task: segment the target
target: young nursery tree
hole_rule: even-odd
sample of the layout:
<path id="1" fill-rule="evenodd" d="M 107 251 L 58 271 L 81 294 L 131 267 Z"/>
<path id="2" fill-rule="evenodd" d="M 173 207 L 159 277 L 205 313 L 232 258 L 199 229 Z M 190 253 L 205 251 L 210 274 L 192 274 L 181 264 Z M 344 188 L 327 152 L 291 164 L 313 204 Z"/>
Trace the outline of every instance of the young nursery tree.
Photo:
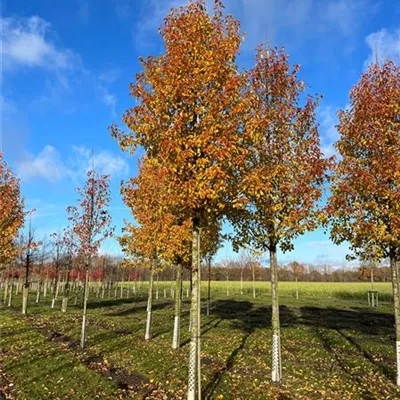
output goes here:
<path id="1" fill-rule="evenodd" d="M 184 7 L 171 10 L 160 31 L 165 47 L 165 54 L 140 60 L 144 71 L 137 75 L 136 83 L 131 85 L 131 94 L 139 104 L 127 111 L 123 118 L 130 131 L 126 134 L 113 125 L 111 134 L 117 138 L 122 149 L 134 152 L 137 146 L 142 146 L 149 156 L 161 159 L 168 172 L 170 184 L 175 187 L 174 201 L 192 222 L 192 266 L 193 286 L 191 302 L 193 321 L 191 330 L 188 399 L 194 399 L 200 392 L 199 344 L 200 326 L 198 310 L 199 300 L 199 281 L 198 277 L 200 257 L 200 229 L 215 221 L 224 211 L 224 205 L 231 190 L 229 179 L 243 162 L 243 131 L 240 127 L 242 107 L 241 94 L 245 78 L 238 73 L 235 61 L 242 37 L 239 32 L 239 23 L 230 16 L 223 16 L 221 0 L 215 1 L 213 14 L 209 16 L 204 1 L 197 0 Z"/>
<path id="2" fill-rule="evenodd" d="M 75 259 L 77 254 L 77 244 L 76 246 L 77 239 L 74 231 L 71 226 L 64 229 L 62 240 L 63 241 L 64 253 L 63 263 L 65 264 L 66 270 L 66 278 L 65 285 L 63 289 L 63 293 L 62 306 L 61 308 L 62 312 L 66 312 L 68 304 L 69 299 L 70 285 L 70 280 L 71 270 Z"/>
<path id="3" fill-rule="evenodd" d="M 87 180 L 83 188 L 76 188 L 79 195 L 78 202 L 78 206 L 69 206 L 67 210 L 74 234 L 76 235 L 80 259 L 82 260 L 85 272 L 85 278 L 83 300 L 83 312 L 81 336 L 81 347 L 84 348 L 85 342 L 87 298 L 88 298 L 88 289 L 89 271 L 91 267 L 93 255 L 96 255 L 101 244 L 104 240 L 112 235 L 114 229 L 111 225 L 111 216 L 109 215 L 108 208 L 110 201 L 109 180 L 109 176 L 105 175 L 98 175 L 94 169 L 88 171 L 87 176 Z"/>
<path id="4" fill-rule="evenodd" d="M 350 96 L 350 107 L 339 112 L 339 122 L 338 129 L 341 137 L 335 145 L 341 157 L 334 171 L 330 197 L 327 210 L 332 222 L 331 236 L 337 244 L 346 240 L 350 242 L 354 254 L 363 258 L 366 248 L 369 255 L 374 252 L 374 259 L 389 258 L 391 268 L 396 332 L 397 384 L 400 386 L 400 296 L 399 289 L 400 255 L 400 87 L 400 67 L 389 61 L 380 66 L 376 64 L 371 65 L 351 91 Z"/>
<path id="5" fill-rule="evenodd" d="M 25 215 L 24 208 L 24 201 L 21 196 L 20 189 L 20 183 L 3 159 L 3 152 L 0 150 L 0 265 L 9 263 L 9 262 L 17 257 L 18 252 L 17 239 L 19 230 L 23 224 Z"/>
<path id="6" fill-rule="evenodd" d="M 139 166 L 139 173 L 137 177 L 131 179 L 121 186 L 121 190 L 125 204 L 130 208 L 137 225 L 125 222 L 124 234 L 120 239 L 121 246 L 128 257 L 140 257 L 150 270 L 150 276 L 148 297 L 147 318 L 145 337 L 146 340 L 151 340 L 151 335 L 153 288 L 154 275 L 159 269 L 159 264 L 161 245 L 161 237 L 163 228 L 168 222 L 168 213 L 166 212 L 168 201 L 168 193 L 165 189 L 168 187 L 163 184 L 165 180 L 163 169 L 158 163 L 156 159 L 144 158 Z"/>
<path id="7" fill-rule="evenodd" d="M 46 237 L 44 237 L 42 243 L 40 253 L 38 256 L 37 263 L 36 273 L 38 281 L 37 286 L 37 290 L 36 303 L 39 303 L 43 284 L 43 271 L 48 260 L 49 253 L 48 248 L 48 243 Z"/>
<path id="8" fill-rule="evenodd" d="M 292 275 L 294 276 L 296 285 L 296 299 L 299 299 L 298 280 L 305 272 L 305 266 L 302 264 L 296 261 L 292 261 L 294 262 L 289 263 L 288 267 Z"/>
<path id="9" fill-rule="evenodd" d="M 239 193 L 230 216 L 231 221 L 237 234 L 238 245 L 248 245 L 260 251 L 269 251 L 271 272 L 273 345 L 272 360 L 272 381 L 277 383 L 281 381 L 280 333 L 278 291 L 278 275 L 277 252 L 278 246 L 285 251 L 293 248 L 292 240 L 303 233 L 316 227 L 318 222 L 315 205 L 322 195 L 323 184 L 327 162 L 323 159 L 319 144 L 319 138 L 315 116 L 316 101 L 308 96 L 304 105 L 300 105 L 300 98 L 303 94 L 304 84 L 298 77 L 299 65 L 291 69 L 287 57 L 283 50 L 261 46 L 257 49 L 255 66 L 248 74 L 249 88 L 245 96 L 248 104 L 248 113 L 245 118 L 247 135 L 251 139 L 250 149 L 246 161 L 246 170 L 238 184 Z"/>
<path id="10" fill-rule="evenodd" d="M 52 294 L 51 309 L 54 309 L 58 294 L 59 288 L 59 278 L 61 266 L 64 260 L 64 255 L 65 247 L 62 234 L 59 232 L 55 232 L 50 235 L 52 239 L 52 257 L 54 269 L 54 278 L 53 283 Z"/>
<path id="11" fill-rule="evenodd" d="M 31 217 L 35 210 L 29 210 L 29 222 L 27 232 L 20 235 L 19 245 L 19 256 L 20 262 L 23 266 L 25 270 L 25 279 L 23 287 L 22 310 L 22 314 L 26 315 L 27 309 L 29 292 L 30 282 L 30 274 L 33 266 L 36 260 L 37 260 L 39 247 L 41 246 L 41 242 L 36 241 L 35 236 L 35 230 L 32 226 Z"/>

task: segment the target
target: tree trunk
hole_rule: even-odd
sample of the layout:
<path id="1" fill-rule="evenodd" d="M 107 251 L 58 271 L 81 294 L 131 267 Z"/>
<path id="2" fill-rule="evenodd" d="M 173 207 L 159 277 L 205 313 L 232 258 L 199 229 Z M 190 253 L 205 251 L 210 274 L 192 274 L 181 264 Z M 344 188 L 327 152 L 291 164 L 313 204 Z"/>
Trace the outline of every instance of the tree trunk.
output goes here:
<path id="1" fill-rule="evenodd" d="M 181 289 L 181 271 L 182 267 L 179 263 L 177 267 L 176 281 L 176 285 L 175 308 L 174 327 L 172 348 L 177 350 L 180 346 L 180 319 L 181 301 L 179 293 L 180 293 Z"/>
<path id="2" fill-rule="evenodd" d="M 83 315 L 82 319 L 81 338 L 81 346 L 82 350 L 85 346 L 86 336 L 86 321 L 87 305 L 88 293 L 89 289 L 88 285 L 89 277 L 89 268 L 86 268 L 85 275 L 84 291 L 83 296 Z"/>
<path id="3" fill-rule="evenodd" d="M 298 301 L 299 297 L 298 282 L 298 278 L 296 276 L 295 280 L 296 284 L 296 298 Z"/>
<path id="4" fill-rule="evenodd" d="M 66 312 L 67 310 L 68 303 L 69 299 L 70 283 L 70 267 L 68 267 L 67 274 L 66 282 L 64 287 L 62 303 L 62 312 Z"/>
<path id="5" fill-rule="evenodd" d="M 25 283 L 23 287 L 23 291 L 22 308 L 22 314 L 25 315 L 27 311 L 28 298 L 29 292 L 29 284 L 27 284 Z"/>
<path id="6" fill-rule="evenodd" d="M 193 286 L 193 274 L 192 270 L 189 270 L 189 291 L 188 295 L 192 296 L 191 295 Z"/>
<path id="7" fill-rule="evenodd" d="M 7 278 L 5 283 L 4 292 L 4 297 L 3 302 L 6 303 L 8 294 L 9 286 L 9 279 Z"/>
<path id="8" fill-rule="evenodd" d="M 12 283 L 9 291 L 8 303 L 8 307 L 11 307 L 12 303 L 12 296 L 13 292 L 12 287 Z"/>
<path id="9" fill-rule="evenodd" d="M 198 279 L 200 266 L 199 263 L 199 255 L 200 251 L 199 244 L 199 222 L 197 218 L 193 218 L 193 232 L 192 255 L 192 279 L 191 304 L 191 326 L 190 335 L 191 333 L 189 356 L 188 392 L 188 400 L 196 400 L 196 388 L 197 390 L 197 398 L 201 398 L 201 392 L 199 389 L 201 382 L 197 381 L 200 374 L 200 366 L 199 353 L 200 339 L 199 334 L 200 330 L 199 309 L 199 305 L 200 295 L 199 291 L 200 287 L 200 283 Z"/>
<path id="10" fill-rule="evenodd" d="M 151 340 L 152 334 L 151 330 L 152 320 L 152 312 L 153 292 L 154 271 L 154 265 L 153 265 L 150 272 L 149 287 L 148 297 L 147 314 L 146 329 L 145 336 L 145 340 Z"/>
<path id="11" fill-rule="evenodd" d="M 397 386 L 400 386 L 400 299 L 399 282 L 400 278 L 399 273 L 399 267 L 400 263 L 399 256 L 392 255 L 390 258 L 390 262 L 392 278 L 393 301 L 394 303 L 395 325 L 396 337 L 396 363 L 397 367 L 396 378 L 396 382 Z"/>
<path id="12" fill-rule="evenodd" d="M 40 279 L 38 283 L 37 294 L 36 299 L 36 303 L 39 303 L 40 300 L 41 288 L 42 283 Z"/>
<path id="13" fill-rule="evenodd" d="M 65 313 L 67 311 L 68 301 L 68 295 L 69 289 L 70 288 L 65 288 L 66 291 L 68 291 L 68 292 L 65 292 L 62 299 L 62 306 L 61 311 Z"/>
<path id="14" fill-rule="evenodd" d="M 252 268 L 252 272 L 253 284 L 253 298 L 256 298 L 255 280 L 255 267 L 253 264 Z"/>
<path id="15" fill-rule="evenodd" d="M 56 269 L 56 273 L 54 281 L 53 290 L 53 295 L 51 305 L 51 309 L 54 309 L 55 305 L 55 302 L 57 298 L 58 292 L 58 266 Z"/>
<path id="16" fill-rule="evenodd" d="M 374 290 L 374 266 L 372 266 L 371 269 L 371 290 Z"/>
<path id="17" fill-rule="evenodd" d="M 44 282 L 43 297 L 46 298 L 47 296 L 48 280 L 48 278 L 46 275 L 45 284 Z"/>
<path id="18" fill-rule="evenodd" d="M 23 286 L 23 290 L 22 309 L 22 314 L 25 315 L 27 310 L 28 299 L 29 293 L 29 274 L 30 260 L 29 256 L 28 256 L 26 264 L 26 271 L 25 278 L 25 282 Z"/>
<path id="19" fill-rule="evenodd" d="M 200 339 L 201 333 L 201 262 L 200 245 L 200 241 L 201 229 L 199 229 L 199 233 L 197 237 L 197 246 L 198 250 L 197 253 L 198 261 L 197 259 L 198 271 L 197 283 L 198 289 L 198 310 L 197 333 L 197 338 L 198 342 L 197 349 L 197 373 L 198 395 L 198 399 L 201 400 L 201 343 Z"/>
<path id="20" fill-rule="evenodd" d="M 156 297 L 155 295 L 156 300 L 159 300 L 159 288 L 158 286 L 159 282 L 159 278 L 157 273 L 156 278 L 156 282 L 155 284 L 156 288 L 155 293 L 156 291 Z"/>
<path id="21" fill-rule="evenodd" d="M 211 259 L 209 259 L 208 262 L 208 293 L 207 300 L 207 316 L 211 315 L 210 314 L 211 296 Z"/>
<path id="22" fill-rule="evenodd" d="M 57 279 L 55 294 L 55 300 L 58 300 L 59 289 L 60 283 L 60 274 L 59 272 Z"/>
<path id="23" fill-rule="evenodd" d="M 281 360 L 280 337 L 279 305 L 278 294 L 278 269 L 277 260 L 276 247 L 271 247 L 270 252 L 271 285 L 272 297 L 272 328 L 273 332 L 272 343 L 272 382 L 277 383 L 281 382 L 282 375 Z"/>

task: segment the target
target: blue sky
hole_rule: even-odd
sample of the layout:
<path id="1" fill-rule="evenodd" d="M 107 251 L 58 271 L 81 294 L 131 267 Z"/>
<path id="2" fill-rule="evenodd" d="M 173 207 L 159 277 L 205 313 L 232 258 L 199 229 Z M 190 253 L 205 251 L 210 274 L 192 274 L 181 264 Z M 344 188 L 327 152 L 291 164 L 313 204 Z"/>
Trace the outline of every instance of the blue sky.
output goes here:
<path id="1" fill-rule="evenodd" d="M 66 224 L 65 206 L 75 203 L 74 187 L 83 184 L 86 171 L 94 163 L 97 169 L 112 176 L 112 198 L 111 211 L 118 233 L 129 214 L 120 198 L 119 191 L 120 181 L 136 174 L 138 156 L 131 157 L 121 151 L 109 135 L 107 128 L 113 122 L 119 123 L 123 112 L 134 104 L 127 87 L 139 70 L 138 57 L 160 53 L 163 45 L 156 30 L 171 6 L 184 5 L 186 1 L 166 0 L 60 0 L 56 2 L 49 0 L 3 0 L 1 12 L 1 48 L 2 64 L 1 87 L 1 143 L 6 159 L 22 180 L 22 190 L 29 206 L 37 209 L 34 222 L 39 235 L 53 232 Z M 301 78 L 305 80 L 310 93 L 324 95 L 318 111 L 322 146 L 327 156 L 333 153 L 332 143 L 337 139 L 336 125 L 336 111 L 348 104 L 348 91 L 372 59 L 400 61 L 400 0 L 225 0 L 226 10 L 240 20 L 246 36 L 238 63 L 244 69 L 252 66 L 254 49 L 258 42 L 267 40 L 274 45 L 285 47 L 291 56 L 290 61 L 301 65 Z M 279 257 L 284 262 L 295 259 L 305 262 L 343 264 L 347 246 L 335 246 L 321 230 L 304 235 L 295 242 L 295 251 Z M 110 240 L 103 247 L 103 251 L 119 253 L 117 242 Z M 229 245 L 220 251 L 218 257 L 230 256 L 231 250 Z"/>

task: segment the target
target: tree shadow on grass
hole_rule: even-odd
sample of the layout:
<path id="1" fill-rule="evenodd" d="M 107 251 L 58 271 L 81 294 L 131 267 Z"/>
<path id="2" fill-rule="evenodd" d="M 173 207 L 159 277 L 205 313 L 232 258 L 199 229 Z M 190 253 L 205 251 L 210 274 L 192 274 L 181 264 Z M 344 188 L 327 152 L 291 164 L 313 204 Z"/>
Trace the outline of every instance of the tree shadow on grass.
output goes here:
<path id="1" fill-rule="evenodd" d="M 147 304 L 143 304 L 145 305 L 130 307 L 122 310 L 113 311 L 105 314 L 105 315 L 110 316 L 124 316 L 140 312 L 144 312 L 147 308 Z M 161 303 L 153 304 L 152 307 L 152 311 L 156 311 L 161 309 L 170 308 L 174 305 L 170 302 L 165 302 L 167 303 Z"/>
<path id="2" fill-rule="evenodd" d="M 338 329 L 349 329 L 363 334 L 372 335 L 387 335 L 394 334 L 394 316 L 390 314 L 362 309 L 358 309 L 346 310 L 329 307 L 330 308 L 310 307 L 300 307 L 301 316 L 294 321 L 296 325 L 301 325 L 316 326 L 321 328 L 337 330 Z"/>
<path id="3" fill-rule="evenodd" d="M 350 368 L 344 361 L 343 357 L 340 356 L 341 353 L 336 350 L 338 350 L 334 345 L 330 337 L 326 334 L 327 332 L 320 328 L 315 327 L 314 331 L 315 335 L 321 343 L 325 351 L 333 356 L 335 361 L 334 361 L 345 374 L 352 380 L 356 381 L 360 387 L 362 387 L 364 391 L 363 394 L 363 399 L 368 400 L 375 400 L 376 396 L 369 390 L 365 387 L 364 383 L 360 377 L 356 374 L 352 373 Z M 330 369 L 332 370 L 334 364 L 332 364 Z"/>
<path id="4" fill-rule="evenodd" d="M 96 301 L 92 300 L 88 302 L 87 307 L 89 309 L 105 308 L 122 305 L 142 302 L 146 300 L 146 297 L 142 296 L 140 297 L 116 299 L 107 299 L 105 300 L 99 299 Z"/>
<path id="5" fill-rule="evenodd" d="M 243 331 L 243 335 L 239 344 L 233 350 L 222 367 L 215 371 L 209 382 L 202 392 L 205 399 L 211 399 L 214 392 L 220 383 L 224 375 L 233 369 L 237 355 L 244 349 L 248 339 L 257 328 L 271 327 L 271 320 L 272 312 L 271 307 L 265 306 L 261 306 L 254 307 L 254 304 L 248 301 L 222 300 L 217 300 L 212 307 L 212 314 L 220 318 L 220 322 L 223 320 L 232 320 L 235 326 Z M 295 318 L 291 310 L 285 306 L 280 306 L 280 317 L 282 325 L 286 325 L 288 321 L 292 321 Z"/>
<path id="6" fill-rule="evenodd" d="M 219 300 L 213 303 L 212 314 L 224 319 L 230 319 L 235 320 L 235 326 L 239 327 L 245 332 L 249 331 L 253 332 L 256 328 L 266 328 L 271 327 L 272 310 L 271 306 L 264 306 L 246 301 L 224 300 Z M 282 327 L 291 325 L 297 318 L 292 309 L 284 305 L 279 306 L 280 322 Z"/>
<path id="7" fill-rule="evenodd" d="M 351 336 L 346 334 L 340 330 L 335 330 L 352 345 L 370 362 L 384 375 L 390 380 L 395 381 L 396 377 L 396 374 L 393 368 L 389 367 L 388 365 L 378 361 L 374 357 L 370 352 L 366 350 Z"/>
<path id="8" fill-rule="evenodd" d="M 389 366 L 377 361 L 372 354 L 361 346 L 351 334 L 344 333 L 343 331 L 348 331 L 368 337 L 369 339 L 380 338 L 385 338 L 386 345 L 394 345 L 395 339 L 394 322 L 394 316 L 391 314 L 378 312 L 374 310 L 359 308 L 355 308 L 348 310 L 339 309 L 331 307 L 300 307 L 300 316 L 295 321 L 295 325 L 303 325 L 313 327 L 316 334 L 326 351 L 335 355 L 336 360 L 341 369 L 350 375 L 343 361 L 338 359 L 334 351 L 335 346 L 327 342 L 323 334 L 323 330 L 331 330 L 340 335 L 358 350 L 362 356 L 368 360 L 374 367 L 390 380 L 395 380 L 395 371 Z M 374 398 L 372 393 L 365 393 L 366 398 Z M 358 380 L 360 378 L 352 376 L 353 379 Z"/>
<path id="9" fill-rule="evenodd" d="M 201 337 L 202 337 L 207 333 L 218 326 L 223 320 L 222 318 L 215 318 L 213 319 L 212 319 L 205 324 L 202 324 L 201 327 L 202 328 L 201 333 Z M 182 347 L 190 343 L 191 337 L 190 339 L 190 334 L 189 337 L 185 340 L 181 342 L 180 347 Z M 187 328 L 186 324 L 183 329 Z M 182 325 L 181 328 L 182 330 Z"/>
<path id="10" fill-rule="evenodd" d="M 370 353 L 363 349 L 351 336 L 345 335 L 340 331 L 348 329 L 365 335 L 386 336 L 394 335 L 394 318 L 392 314 L 382 313 L 366 309 L 360 309 L 344 310 L 331 307 L 302 307 L 296 310 L 282 305 L 279 307 L 281 327 L 287 327 L 303 325 L 313 327 L 323 347 L 330 353 L 335 353 L 334 345 L 327 341 L 323 334 L 323 329 L 336 331 L 357 348 L 363 356 L 367 359 L 389 379 L 394 379 L 394 372 L 388 367 L 375 361 Z M 255 329 L 271 327 L 271 321 L 272 311 L 271 306 L 260 306 L 247 301 L 223 300 L 218 300 L 213 303 L 212 314 L 224 320 L 232 320 L 236 328 L 242 329 L 243 335 L 241 342 L 231 353 L 223 367 L 216 371 L 208 384 L 204 389 L 203 394 L 205 399 L 211 398 L 213 393 L 218 386 L 225 373 L 229 372 L 234 366 L 236 356 L 245 346 L 248 339 Z M 351 375 L 344 362 L 335 355 L 336 362 L 345 373 Z M 373 398 L 373 394 L 366 390 L 365 395 L 367 399 Z M 356 376 L 351 376 L 352 379 L 361 380 Z"/>

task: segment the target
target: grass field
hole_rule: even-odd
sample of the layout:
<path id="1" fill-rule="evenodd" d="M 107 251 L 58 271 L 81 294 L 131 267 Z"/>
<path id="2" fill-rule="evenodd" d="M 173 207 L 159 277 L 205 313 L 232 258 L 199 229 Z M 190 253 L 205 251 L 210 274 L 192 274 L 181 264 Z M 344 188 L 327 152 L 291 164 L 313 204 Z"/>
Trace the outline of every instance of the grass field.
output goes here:
<path id="1" fill-rule="evenodd" d="M 390 300 L 390 284 L 375 284 L 382 301 L 377 309 L 368 308 L 366 293 L 370 284 L 350 283 L 299 283 L 300 300 L 294 298 L 295 288 L 293 283 L 280 283 L 281 306 L 283 382 L 279 387 L 270 383 L 271 332 L 270 321 L 271 313 L 268 283 L 257 283 L 257 297 L 253 300 L 251 283 L 245 283 L 245 293 L 241 296 L 238 282 L 230 283 L 230 297 L 226 297 L 226 282 L 213 283 L 211 316 L 202 316 L 202 347 L 203 399 L 399 399 L 400 392 L 394 384 L 395 371 L 394 322 Z M 185 296 L 182 314 L 182 347 L 175 351 L 171 348 L 174 304 L 168 289 L 164 298 L 164 284 L 159 282 L 159 298 L 154 304 L 153 337 L 151 342 L 144 341 L 144 329 L 146 314 L 146 285 L 134 298 L 106 299 L 91 298 L 89 303 L 87 348 L 83 351 L 79 348 L 81 309 L 72 305 L 66 315 L 58 310 L 50 310 L 50 297 L 37 306 L 32 292 L 27 317 L 20 315 L 20 295 L 14 299 L 12 308 L 1 306 L 1 369 L 2 391 L 7 398 L 34 400 L 58 399 L 183 399 L 186 394 L 189 302 Z"/>
<path id="2" fill-rule="evenodd" d="M 345 299 L 352 299 L 367 300 L 367 292 L 371 287 L 371 282 L 347 282 L 343 283 L 329 282 L 298 282 L 299 295 L 309 297 L 323 297 Z M 240 294 L 240 282 L 213 281 L 211 284 L 213 292 L 219 294 L 226 293 L 228 286 L 230 294 L 236 295 Z M 391 301 L 392 297 L 392 287 L 391 283 L 385 283 L 379 282 L 374 284 L 374 290 L 379 291 L 379 298 L 386 301 Z M 279 293 L 284 296 L 294 296 L 296 292 L 296 284 L 293 282 L 279 282 Z M 260 282 L 255 282 L 256 293 L 260 295 L 271 295 L 271 286 L 269 282 Z M 253 282 L 243 282 L 243 290 L 244 294 L 252 294 L 253 286 Z M 203 298 L 206 293 L 207 282 L 202 282 L 202 286 Z M 167 283 L 160 282 L 159 285 L 160 288 L 171 286 L 173 282 Z M 184 288 L 188 288 L 187 283 Z"/>

